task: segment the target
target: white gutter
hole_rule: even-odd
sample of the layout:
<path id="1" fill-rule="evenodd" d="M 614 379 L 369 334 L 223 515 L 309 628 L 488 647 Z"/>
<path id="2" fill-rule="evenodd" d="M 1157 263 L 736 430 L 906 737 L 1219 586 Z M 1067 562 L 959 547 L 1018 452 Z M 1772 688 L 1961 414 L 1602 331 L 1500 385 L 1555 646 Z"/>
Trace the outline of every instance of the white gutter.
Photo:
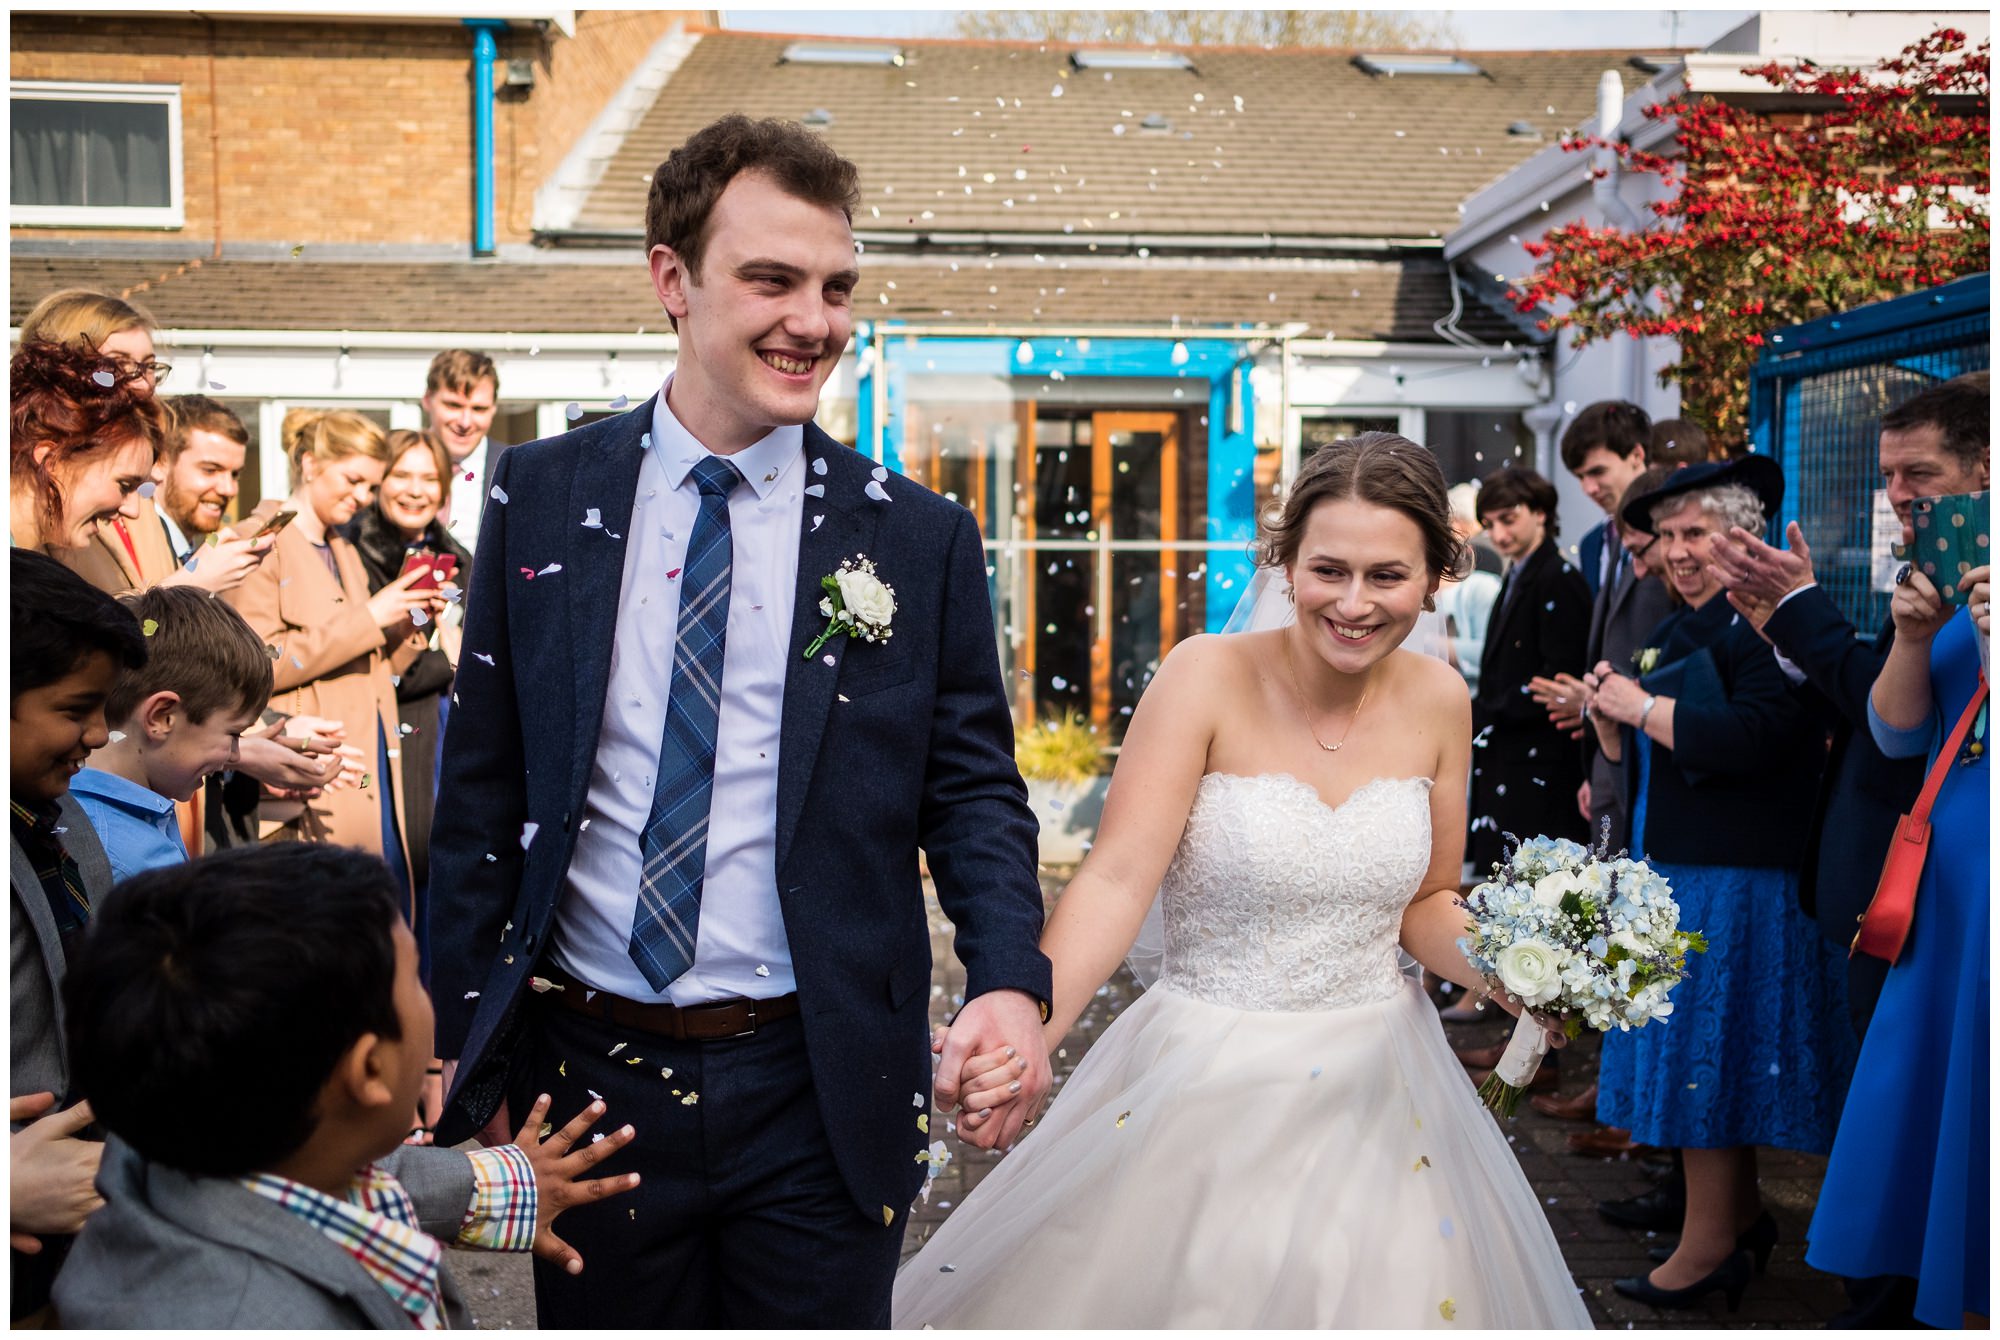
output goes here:
<path id="1" fill-rule="evenodd" d="M 163 347 L 184 348 L 194 347 L 286 349 L 381 349 L 434 351 L 441 348 L 461 347 L 506 352 L 640 352 L 650 354 L 677 350 L 677 336 L 664 326 L 657 334 L 636 335 L 628 331 L 613 333 L 524 333 L 401 331 L 247 330 L 162 329 L 155 332 L 155 342 Z M 19 342 L 19 327 L 9 327 L 9 342 Z"/>

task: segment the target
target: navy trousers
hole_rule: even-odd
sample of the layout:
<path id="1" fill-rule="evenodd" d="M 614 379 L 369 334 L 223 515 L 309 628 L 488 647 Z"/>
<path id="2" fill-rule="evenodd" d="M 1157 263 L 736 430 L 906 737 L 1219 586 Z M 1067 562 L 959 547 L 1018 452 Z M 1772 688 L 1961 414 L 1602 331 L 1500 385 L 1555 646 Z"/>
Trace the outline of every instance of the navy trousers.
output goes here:
<path id="1" fill-rule="evenodd" d="M 811 1082 L 801 1018 L 782 1019 L 740 1039 L 678 1043 L 576 1014 L 536 996 L 527 1005 L 526 1064 L 516 1066 L 509 1088 L 510 1111 L 518 1120 L 539 1092 L 554 1098 L 549 1120 L 560 1126 L 599 1093 L 608 1108 L 597 1129 L 608 1133 L 630 1123 L 636 1140 L 592 1171 L 599 1176 L 638 1171 L 639 1188 L 567 1211 L 555 1228 L 585 1259 L 583 1274 L 571 1276 L 535 1260 L 538 1321 L 542 1328 L 886 1328 L 904 1227 L 866 1218 L 838 1173 Z"/>

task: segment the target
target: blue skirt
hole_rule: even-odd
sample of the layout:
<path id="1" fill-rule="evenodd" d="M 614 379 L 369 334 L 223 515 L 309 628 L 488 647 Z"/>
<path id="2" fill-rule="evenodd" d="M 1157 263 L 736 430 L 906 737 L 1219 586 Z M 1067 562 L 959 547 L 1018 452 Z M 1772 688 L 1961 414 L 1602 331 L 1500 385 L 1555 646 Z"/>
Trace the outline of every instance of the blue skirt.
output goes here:
<path id="1" fill-rule="evenodd" d="M 1796 870 L 1650 862 L 1670 882 L 1681 909 L 1680 924 L 1707 936 L 1708 952 L 1689 956 L 1687 977 L 1672 992 L 1673 1014 L 1631 1031 L 1606 1033 L 1600 1067 L 1599 1120 L 1630 1129 L 1638 1142 L 1669 1148 L 1724 1148 L 1760 1144 L 1817 1153 L 1830 1150 L 1857 1048 L 1847 1019 L 1844 963 L 1798 906 Z M 1641 738 L 1631 850 L 1642 854 L 1651 741 Z"/>

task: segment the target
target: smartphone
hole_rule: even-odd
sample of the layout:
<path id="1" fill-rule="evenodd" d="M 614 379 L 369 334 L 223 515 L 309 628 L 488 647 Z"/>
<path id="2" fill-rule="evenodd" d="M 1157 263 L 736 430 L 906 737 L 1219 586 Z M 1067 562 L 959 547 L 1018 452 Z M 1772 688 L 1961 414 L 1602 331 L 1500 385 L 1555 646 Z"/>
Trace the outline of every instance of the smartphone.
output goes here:
<path id="1" fill-rule="evenodd" d="M 406 577 L 415 572 L 422 574 L 409 585 L 411 590 L 435 590 L 456 563 L 455 557 L 446 556 L 442 557 L 428 550 L 417 550 L 407 553 L 399 578 Z M 445 567 L 448 558 L 450 567 Z"/>
<path id="2" fill-rule="evenodd" d="M 297 518 L 298 512 L 294 509 L 283 509 L 268 515 L 268 519 L 262 519 L 259 513 L 253 512 L 232 528 L 239 539 L 249 539 L 268 536 L 274 537 Z"/>
<path id="3" fill-rule="evenodd" d="M 1947 605 L 1965 605 L 1970 595 L 1957 585 L 1965 573 L 1990 563 L 1990 495 L 1986 490 L 1967 494 L 1914 499 L 1910 505 L 1914 535 L 1912 562 L 1926 575 Z"/>

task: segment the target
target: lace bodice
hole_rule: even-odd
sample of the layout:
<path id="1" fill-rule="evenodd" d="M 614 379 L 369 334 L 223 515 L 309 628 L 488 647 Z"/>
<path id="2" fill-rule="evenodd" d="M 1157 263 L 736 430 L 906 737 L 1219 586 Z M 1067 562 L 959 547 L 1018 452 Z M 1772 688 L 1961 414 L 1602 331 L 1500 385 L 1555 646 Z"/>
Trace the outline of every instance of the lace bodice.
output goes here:
<path id="1" fill-rule="evenodd" d="M 1428 778 L 1379 778 L 1364 784 L 1337 809 L 1328 808 L 1311 785 L 1287 774 L 1236 775 L 1212 772 L 1201 779 L 1181 842 L 1160 887 L 1167 942 L 1160 986 L 1231 1008 L 1282 1011 L 1342 1008 L 1381 999 L 1399 988 L 1397 945 L 1402 914 L 1421 883 L 1432 854 Z"/>

